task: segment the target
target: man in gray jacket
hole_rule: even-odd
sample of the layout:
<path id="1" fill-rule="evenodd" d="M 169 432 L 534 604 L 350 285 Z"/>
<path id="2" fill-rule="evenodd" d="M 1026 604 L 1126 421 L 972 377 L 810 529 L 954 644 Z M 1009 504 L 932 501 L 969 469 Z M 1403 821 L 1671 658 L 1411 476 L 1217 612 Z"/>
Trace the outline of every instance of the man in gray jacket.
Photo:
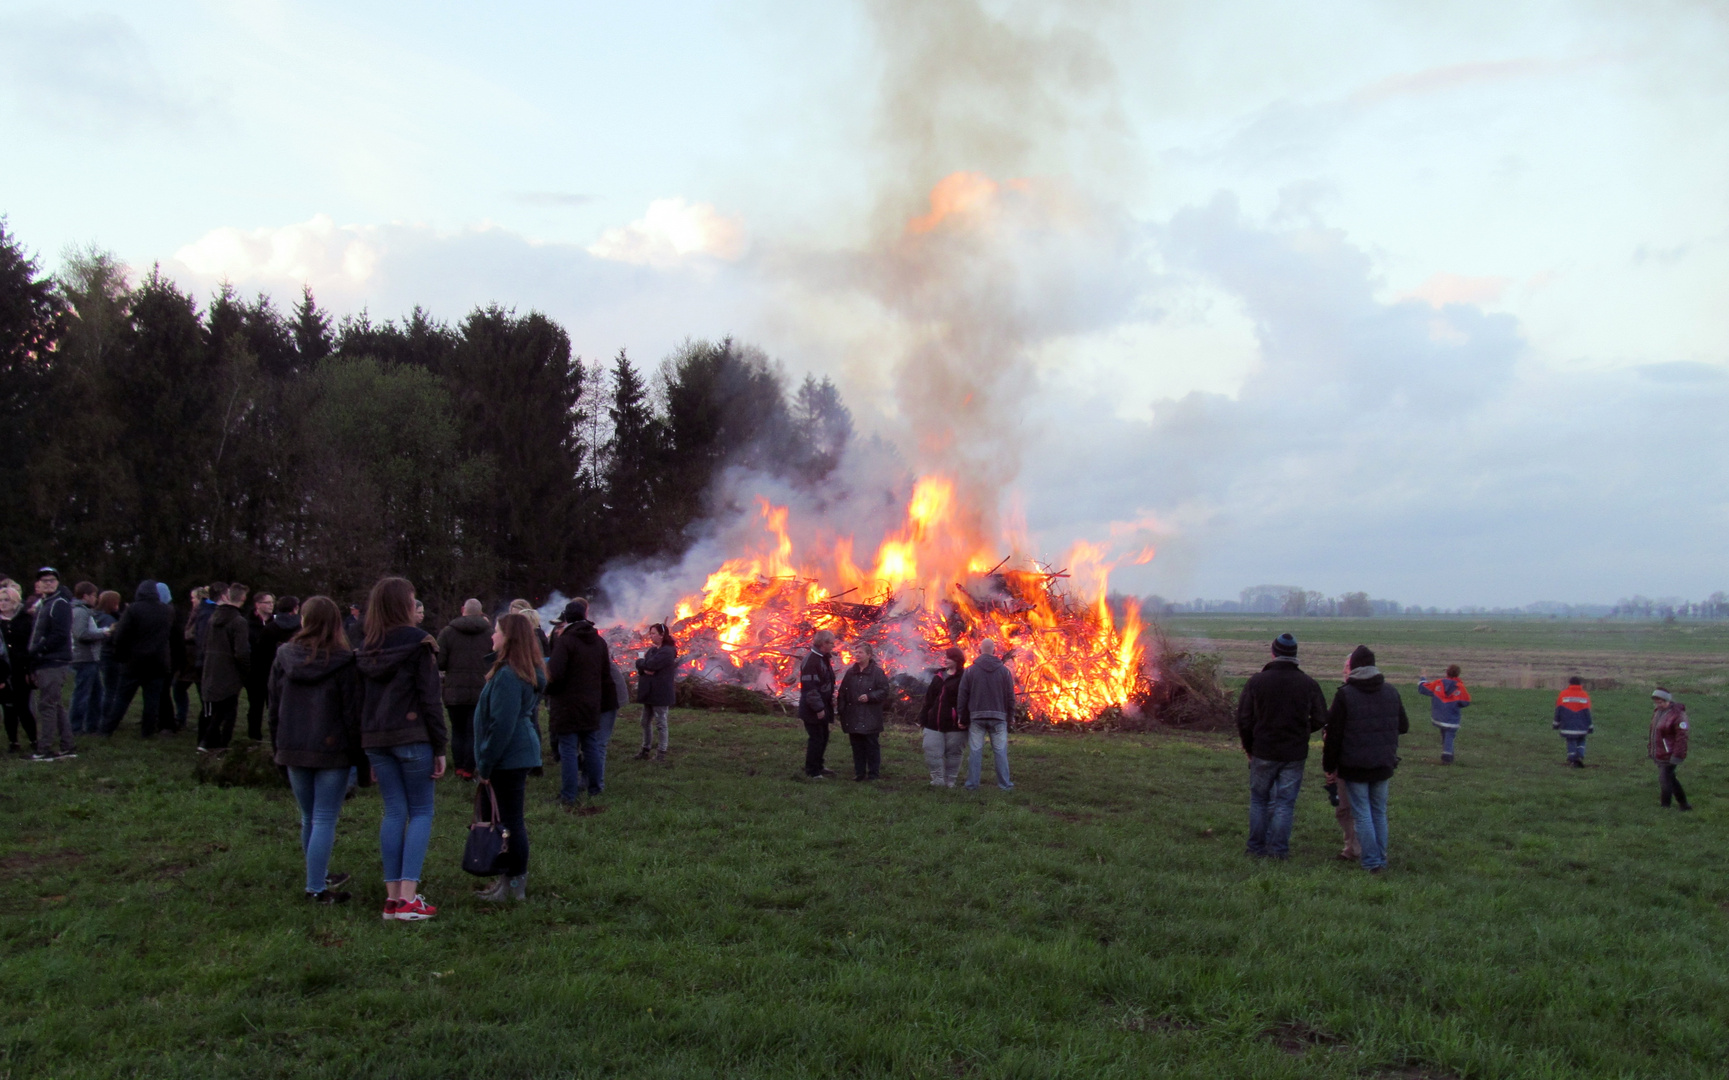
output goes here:
<path id="1" fill-rule="evenodd" d="M 1014 712 L 1015 686 L 1012 674 L 996 653 L 996 642 L 987 639 L 981 643 L 978 657 L 962 676 L 958 694 L 957 711 L 968 732 L 969 759 L 966 790 L 975 790 L 979 787 L 983 747 L 987 737 L 992 745 L 999 788 L 1012 791 L 1007 748 L 1007 724 Z"/>
<path id="2" fill-rule="evenodd" d="M 72 621 L 71 628 L 72 650 L 71 668 L 74 682 L 69 724 L 74 734 L 97 734 L 100 730 L 102 718 L 98 650 L 108 633 L 96 620 L 95 603 L 100 591 L 92 582 L 84 581 L 76 584 L 73 590 Z"/>

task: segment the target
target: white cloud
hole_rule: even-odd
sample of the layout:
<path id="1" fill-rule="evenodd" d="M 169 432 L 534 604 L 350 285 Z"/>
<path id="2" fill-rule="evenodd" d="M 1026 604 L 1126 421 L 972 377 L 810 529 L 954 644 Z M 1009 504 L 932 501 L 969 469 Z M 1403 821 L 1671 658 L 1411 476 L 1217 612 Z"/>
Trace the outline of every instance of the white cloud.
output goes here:
<path id="1" fill-rule="evenodd" d="M 337 226 L 329 216 L 320 214 L 305 222 L 280 227 L 245 230 L 229 227 L 215 229 L 177 251 L 175 258 L 195 275 L 241 282 L 312 282 L 339 289 L 363 284 L 371 278 L 380 258 L 379 228 L 371 226 Z"/>
<path id="2" fill-rule="evenodd" d="M 746 232 L 741 218 L 724 216 L 710 203 L 690 203 L 681 197 L 657 199 L 650 203 L 644 216 L 626 226 L 606 230 L 586 251 L 598 258 L 665 269 L 707 258 L 733 262 L 743 257 L 747 244 Z"/>

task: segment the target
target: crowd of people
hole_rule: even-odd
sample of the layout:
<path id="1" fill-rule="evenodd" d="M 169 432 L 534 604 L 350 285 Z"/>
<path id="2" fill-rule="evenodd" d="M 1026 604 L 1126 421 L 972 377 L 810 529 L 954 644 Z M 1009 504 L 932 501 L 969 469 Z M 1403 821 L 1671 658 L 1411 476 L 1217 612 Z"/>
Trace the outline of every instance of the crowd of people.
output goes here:
<path id="1" fill-rule="evenodd" d="M 1400 737 L 1409 733 L 1409 720 L 1401 695 L 1378 668 L 1373 650 L 1357 645 L 1346 662 L 1343 681 L 1329 705 L 1317 681 L 1299 668 L 1296 637 L 1286 632 L 1272 641 L 1270 662 L 1248 680 L 1238 700 L 1237 726 L 1249 767 L 1250 803 L 1246 853 L 1252 857 L 1288 859 L 1295 811 L 1313 733 L 1324 732 L 1322 759 L 1326 790 L 1344 841 L 1338 859 L 1358 862 L 1371 873 L 1382 873 L 1388 865 L 1388 796 L 1390 782 L 1400 762 Z M 1685 708 L 1667 688 L 1652 690 L 1653 711 L 1648 738 L 1648 755 L 1658 766 L 1660 806 L 1691 810 L 1675 772 L 1687 755 L 1689 726 Z M 1456 663 L 1442 677 L 1420 681 L 1417 693 L 1430 699 L 1431 722 L 1440 734 L 1440 764 L 1453 765 L 1463 711 L 1472 701 Z M 1567 766 L 1583 769 L 1586 739 L 1592 732 L 1591 699 L 1581 676 L 1573 675 L 1557 696 L 1552 726 L 1565 740 Z"/>

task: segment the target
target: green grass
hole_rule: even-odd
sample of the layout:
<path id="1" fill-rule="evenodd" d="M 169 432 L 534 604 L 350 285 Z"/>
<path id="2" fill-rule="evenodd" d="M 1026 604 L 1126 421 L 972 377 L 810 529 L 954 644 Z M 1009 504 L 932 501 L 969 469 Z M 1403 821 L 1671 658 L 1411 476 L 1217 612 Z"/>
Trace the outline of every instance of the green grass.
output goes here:
<path id="1" fill-rule="evenodd" d="M 334 866 L 356 874 L 357 903 L 318 910 L 301 901 L 297 814 L 287 793 L 193 785 L 190 742 L 86 741 L 77 763 L 7 765 L 0 844 L 0 1076 L 321 1077 L 639 1076 L 1316 1077 L 1722 1077 L 1729 1069 L 1729 887 L 1723 872 L 1723 699 L 1695 700 L 1695 754 L 1682 773 L 1698 811 L 1661 813 L 1643 745 L 1647 708 L 1639 691 L 1601 692 L 1589 770 L 1564 770 L 1562 743 L 1548 728 L 1552 692 L 1484 689 L 1466 717 L 1457 766 L 1442 768 L 1422 709 L 1391 790 L 1392 870 L 1378 879 L 1332 859 L 1339 844 L 1313 755 L 1289 863 L 1269 865 L 1242 856 L 1246 785 L 1241 750 L 1225 736 L 1016 735 L 1016 792 L 930 790 L 912 732 L 886 735 L 884 783 L 795 781 L 803 732 L 789 721 L 677 712 L 670 768 L 630 760 L 634 725 L 621 724 L 605 812 L 580 818 L 553 809 L 551 777 L 531 785 L 531 902 L 500 910 L 473 902 L 457 865 L 470 788 L 443 782 L 425 891 L 443 910 L 428 924 L 383 924 L 372 793 L 347 805 Z"/>
<path id="2" fill-rule="evenodd" d="M 1276 614 L 1169 615 L 1158 620 L 1173 636 L 1264 642 L 1286 630 L 1304 640 L 1350 647 L 1363 642 L 1409 650 L 1498 648 L 1576 653 L 1583 652 L 1704 654 L 1717 663 L 1729 652 L 1729 621 L 1677 622 L 1575 618 L 1531 618 L 1454 616 L 1419 618 L 1288 618 Z"/>

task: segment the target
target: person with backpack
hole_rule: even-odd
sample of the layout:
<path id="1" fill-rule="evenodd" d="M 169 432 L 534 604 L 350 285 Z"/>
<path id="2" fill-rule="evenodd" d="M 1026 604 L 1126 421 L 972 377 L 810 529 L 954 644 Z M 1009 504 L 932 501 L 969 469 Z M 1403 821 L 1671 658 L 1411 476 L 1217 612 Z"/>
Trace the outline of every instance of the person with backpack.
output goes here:
<path id="1" fill-rule="evenodd" d="M 881 764 L 880 735 L 884 726 L 884 705 L 891 687 L 888 678 L 876 661 L 873 646 L 861 641 L 855 648 L 855 660 L 843 677 L 837 701 L 841 730 L 848 735 L 852 750 L 856 782 L 874 781 L 880 778 Z"/>
<path id="2" fill-rule="evenodd" d="M 1584 769 L 1586 738 L 1594 729 L 1592 718 L 1592 702 L 1580 676 L 1574 674 L 1557 696 L 1552 727 L 1562 735 L 1566 744 L 1568 766 Z"/>
<path id="3" fill-rule="evenodd" d="M 360 736 L 362 693 L 360 676 L 335 602 L 322 595 L 307 599 L 295 635 L 276 649 L 266 684 L 268 727 L 275 764 L 286 769 L 300 812 L 306 898 L 313 903 L 328 905 L 346 903 L 352 895 L 338 888 L 350 879 L 347 873 L 330 874 L 329 865 L 350 769 L 366 762 Z"/>
<path id="4" fill-rule="evenodd" d="M 1667 689 L 1660 687 L 1651 692 L 1654 708 L 1648 743 L 1648 754 L 1658 767 L 1660 787 L 1660 806 L 1670 808 L 1672 799 L 1680 811 L 1688 811 L 1692 808 L 1675 772 L 1688 755 L 1689 723 L 1685 709 Z"/>
<path id="5" fill-rule="evenodd" d="M 509 843 L 496 878 L 477 892 L 478 898 L 486 901 L 525 900 L 530 841 L 525 822 L 526 782 L 531 770 L 542 765 L 540 738 L 533 719 L 548 678 L 535 624 L 523 613 L 510 613 L 500 617 L 492 636 L 495 659 L 474 710 L 476 776 L 479 782 L 491 785 L 497 800 L 500 824 L 506 831 Z"/>
<path id="6" fill-rule="evenodd" d="M 387 897 L 382 915 L 385 921 L 420 921 L 434 917 L 438 911 L 418 890 L 432 825 L 435 781 L 445 775 L 448 741 L 434 638 L 414 625 L 414 587 L 408 580 L 392 576 L 377 581 L 366 604 L 362 645 L 357 651 L 357 663 L 362 679 L 361 739 L 384 805 L 379 835 Z"/>
<path id="7" fill-rule="evenodd" d="M 73 657 L 72 644 L 73 607 L 71 595 L 59 581 L 57 571 L 50 566 L 39 569 L 35 587 L 37 599 L 28 651 L 29 679 L 35 688 L 32 703 L 37 729 L 37 750 L 30 760 L 40 762 L 76 758 L 69 713 L 64 702 L 64 683 Z"/>
<path id="8" fill-rule="evenodd" d="M 1421 681 L 1418 686 L 1419 694 L 1431 698 L 1431 723 L 1440 731 L 1441 745 L 1441 765 L 1453 764 L 1455 741 L 1461 718 L 1461 710 L 1471 704 L 1469 692 L 1460 679 L 1461 669 L 1458 664 L 1448 665 L 1444 678 Z"/>
<path id="9" fill-rule="evenodd" d="M 635 663 L 639 674 L 638 698 L 643 707 L 642 725 L 643 743 L 637 759 L 648 759 L 658 736 L 657 762 L 667 760 L 669 744 L 669 712 L 676 699 L 675 681 L 678 664 L 676 643 L 665 625 L 656 623 L 649 628 L 658 643 L 646 651 Z"/>
<path id="10" fill-rule="evenodd" d="M 1358 645 L 1347 660 L 1345 682 L 1336 693 L 1329 710 L 1323 746 L 1323 766 L 1330 782 L 1343 781 L 1347 792 L 1364 869 L 1379 874 L 1388 866 L 1388 830 L 1387 805 L 1389 782 L 1400 760 L 1397 753 L 1399 736 L 1409 732 L 1408 716 L 1396 687 L 1389 684 L 1376 665 L 1376 656 L 1367 646 Z"/>

